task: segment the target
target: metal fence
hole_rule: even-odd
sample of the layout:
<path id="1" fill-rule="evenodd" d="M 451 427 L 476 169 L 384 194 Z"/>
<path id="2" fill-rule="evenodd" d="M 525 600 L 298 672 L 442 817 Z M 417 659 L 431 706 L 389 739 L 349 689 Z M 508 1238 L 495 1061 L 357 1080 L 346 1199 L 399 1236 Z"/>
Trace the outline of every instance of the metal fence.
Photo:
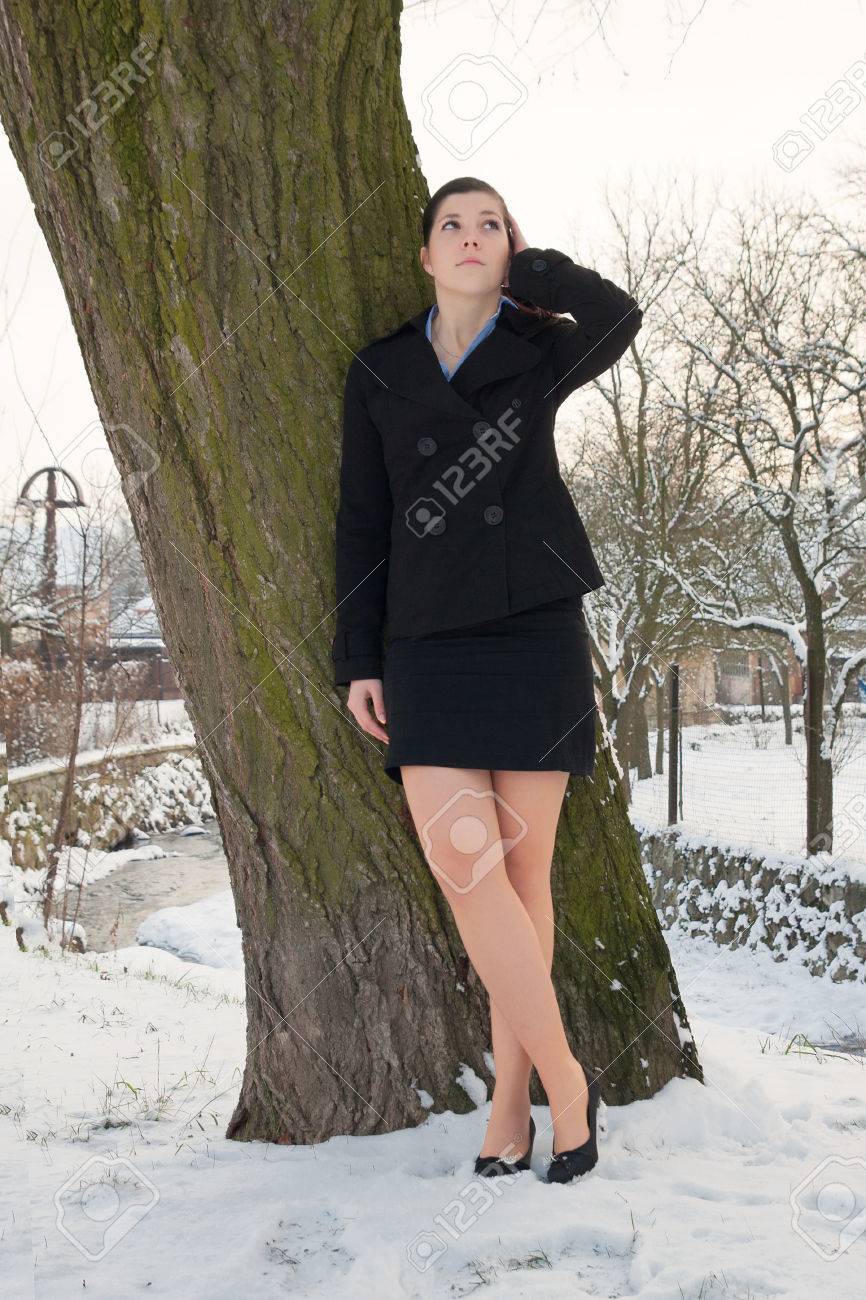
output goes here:
<path id="1" fill-rule="evenodd" d="M 657 702 L 647 702 L 648 747 L 652 776 L 641 778 L 636 767 L 631 772 L 632 809 L 645 821 L 659 825 L 680 824 L 692 835 L 705 835 L 708 842 L 747 847 L 753 852 L 806 853 L 806 752 L 802 700 L 795 700 L 784 710 L 777 680 L 765 673 L 760 702 L 728 702 L 718 696 L 738 694 L 724 688 L 738 679 L 727 664 L 721 689 L 708 690 L 701 665 L 684 668 L 671 664 L 663 687 L 664 709 L 660 739 Z M 866 700 L 859 700 L 860 687 L 853 689 L 843 705 L 842 720 L 833 748 L 833 821 L 828 858 L 862 868 L 866 865 Z M 754 693 L 753 664 L 744 662 L 741 678 Z"/>

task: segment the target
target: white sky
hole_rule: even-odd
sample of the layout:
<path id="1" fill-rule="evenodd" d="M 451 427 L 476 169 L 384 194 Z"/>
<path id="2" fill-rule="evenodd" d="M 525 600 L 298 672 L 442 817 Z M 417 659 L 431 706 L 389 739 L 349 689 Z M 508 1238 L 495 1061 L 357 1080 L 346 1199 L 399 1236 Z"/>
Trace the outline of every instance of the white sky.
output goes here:
<path id="1" fill-rule="evenodd" d="M 842 0 L 818 5 L 778 0 L 710 0 L 688 33 L 685 24 L 704 0 L 682 0 L 685 19 L 670 26 L 663 0 L 617 0 L 602 39 L 568 0 L 549 10 L 537 0 L 509 4 L 495 27 L 489 6 L 426 0 L 410 4 L 403 17 L 403 87 L 429 192 L 454 175 L 477 174 L 500 189 L 531 245 L 560 248 L 585 261 L 608 233 L 599 200 L 605 179 L 616 186 L 632 173 L 639 192 L 649 193 L 660 178 L 693 171 L 708 188 L 720 178 L 733 198 L 765 180 L 782 193 L 807 190 L 833 202 L 834 168 L 855 155 L 854 141 L 866 135 L 866 72 L 861 70 L 862 95 L 848 91 L 853 107 L 823 141 L 812 131 L 813 149 L 794 170 L 786 171 L 773 161 L 773 144 L 866 54 L 866 31 L 861 0 Z M 7 140 L 0 134 L 0 268 L 6 267 L 0 304 L 0 336 L 12 305 L 24 291 L 9 332 L 0 344 L 0 493 L 6 506 L 25 475 L 56 459 L 88 483 L 111 468 L 99 433 L 82 435 L 98 419 L 64 296 Z M 485 92 L 488 106 L 475 136 L 467 136 L 462 119 L 477 117 Z M 519 103 L 513 112 L 495 108 L 507 92 Z M 37 428 L 21 389 L 38 412 L 44 435 Z M 466 138 L 474 152 L 458 156 Z M 425 124 L 427 98 L 432 106 L 430 125 Z M 473 91 L 468 76 L 485 88 Z"/>

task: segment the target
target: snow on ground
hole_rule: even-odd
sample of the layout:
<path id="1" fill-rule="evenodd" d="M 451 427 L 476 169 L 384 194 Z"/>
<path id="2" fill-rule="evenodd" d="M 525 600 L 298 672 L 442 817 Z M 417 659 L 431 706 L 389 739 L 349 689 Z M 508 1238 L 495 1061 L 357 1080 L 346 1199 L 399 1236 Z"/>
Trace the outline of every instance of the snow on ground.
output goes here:
<path id="1" fill-rule="evenodd" d="M 131 862 L 159 860 L 178 855 L 155 843 L 143 842 L 128 849 L 111 851 L 86 848 L 74 845 L 64 847 L 59 854 L 56 881 L 57 894 L 74 889 L 80 884 L 91 885 Z M 32 868 L 24 871 L 12 864 L 7 842 L 0 840 L 0 900 L 8 904 L 27 899 L 32 900 L 28 911 L 37 917 L 34 935 L 41 934 L 41 913 L 34 900 L 43 899 L 47 872 L 45 868 Z M 75 929 L 81 935 L 81 927 L 76 924 Z"/>
<path id="2" fill-rule="evenodd" d="M 240 931 L 237 925 L 234 897 L 231 890 L 226 890 L 190 906 L 161 908 L 138 927 L 137 938 L 139 944 L 162 949 L 186 961 L 243 972 L 243 959 Z"/>
<path id="3" fill-rule="evenodd" d="M 110 744 L 113 750 L 117 743 L 131 744 L 135 741 L 164 741 L 184 734 L 193 739 L 193 728 L 183 698 L 171 699 L 150 699 L 115 701 L 88 701 L 85 705 L 82 718 L 81 747 L 88 749 L 97 749 Z"/>
<path id="4" fill-rule="evenodd" d="M 195 736 L 183 699 L 122 701 L 122 723 L 118 723 L 118 701 L 89 701 L 84 704 L 77 764 L 97 763 L 104 758 L 118 758 L 160 750 L 175 741 L 195 745 Z M 15 779 L 22 780 L 64 768 L 68 760 L 67 755 L 52 755 L 25 765 L 11 768 L 10 773 Z"/>
<path id="5" fill-rule="evenodd" d="M 705 1072 L 706 1085 L 674 1079 L 654 1099 L 607 1109 L 607 1132 L 596 1171 L 565 1188 L 542 1181 L 551 1140 L 547 1107 L 533 1110 L 539 1130 L 532 1170 L 513 1179 L 475 1180 L 471 1169 L 483 1135 L 488 1104 L 464 1115 L 434 1114 L 414 1129 L 380 1136 L 334 1138 L 311 1148 L 232 1142 L 222 1137 L 238 1092 L 245 1053 L 244 991 L 231 898 L 222 894 L 194 906 L 157 913 L 138 932 L 150 946 L 62 959 L 18 952 L 11 931 L 0 929 L 0 973 L 5 1001 L 0 1103 L 3 1290 L 9 1296 L 174 1297 L 431 1297 L 482 1294 L 498 1297 L 809 1297 L 832 1291 L 837 1300 L 861 1295 L 866 1235 L 866 1066 L 863 1058 L 813 1047 L 865 1027 L 862 988 L 812 977 L 802 968 L 671 931 L 668 938 Z M 467 1089 L 477 1095 L 478 1078 L 464 1073 Z"/>
<path id="6" fill-rule="evenodd" d="M 742 843 L 783 852 L 803 852 L 805 843 L 806 817 L 805 751 L 802 716 L 794 717 L 792 745 L 786 746 L 780 712 L 768 710 L 768 721 L 744 715 L 743 721 L 682 728 L 682 826 L 714 842 L 720 834 Z M 845 732 L 834 758 L 834 831 L 833 854 L 866 866 L 866 710 L 861 706 L 846 707 Z M 633 811 L 639 818 L 662 825 L 667 821 L 668 791 L 667 740 L 665 736 L 665 773 L 642 780 L 633 779 Z M 650 732 L 649 752 L 654 765 L 656 732 Z"/>
<path id="7" fill-rule="evenodd" d="M 147 834 L 140 832 L 140 842 L 127 849 L 100 850 L 76 845 L 63 847 L 58 859 L 58 878 L 64 889 L 71 889 L 80 885 L 90 885 L 131 862 L 148 860 L 152 861 L 180 855 L 152 842 Z M 165 799 L 157 798 L 152 806 L 148 820 L 158 823 L 165 820 Z M 206 833 L 205 827 L 195 824 L 190 824 L 180 829 L 179 833 L 193 835 Z M 23 875 L 28 881 L 35 882 L 38 878 L 40 886 L 45 871 L 32 869 Z M 172 770 L 170 764 L 160 764 L 157 769 L 147 769 L 148 775 L 157 779 L 163 772 Z"/>
<path id="8" fill-rule="evenodd" d="M 67 846 L 60 853 L 58 863 L 58 876 L 64 888 L 70 889 L 80 884 L 91 884 L 130 862 L 161 859 L 172 855 L 158 845 L 151 843 L 143 843 L 124 850 L 103 851 L 76 846 Z"/>

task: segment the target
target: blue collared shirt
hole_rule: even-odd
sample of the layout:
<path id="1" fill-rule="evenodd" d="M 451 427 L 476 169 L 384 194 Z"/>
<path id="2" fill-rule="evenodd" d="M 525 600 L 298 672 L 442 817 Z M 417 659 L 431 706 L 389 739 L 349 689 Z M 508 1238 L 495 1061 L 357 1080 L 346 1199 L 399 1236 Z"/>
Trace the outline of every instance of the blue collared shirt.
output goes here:
<path id="1" fill-rule="evenodd" d="M 450 380 L 456 371 L 466 358 L 493 330 L 504 303 L 508 303 L 517 310 L 517 304 L 505 294 L 501 294 L 498 308 L 479 331 L 456 363 L 453 369 L 449 371 L 445 362 L 440 360 L 440 365 L 446 379 Z M 438 305 L 434 303 L 428 314 L 426 325 L 426 337 L 432 342 L 432 322 L 434 317 L 438 312 Z"/>

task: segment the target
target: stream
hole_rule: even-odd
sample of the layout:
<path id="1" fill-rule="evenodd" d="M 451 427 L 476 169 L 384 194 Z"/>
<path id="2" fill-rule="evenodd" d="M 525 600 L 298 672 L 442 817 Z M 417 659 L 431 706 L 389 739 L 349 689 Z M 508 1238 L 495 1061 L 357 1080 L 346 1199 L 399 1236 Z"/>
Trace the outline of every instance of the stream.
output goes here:
<path id="1" fill-rule="evenodd" d="M 164 907 L 186 905 L 230 888 L 228 869 L 217 822 L 211 819 L 200 828 L 204 833 L 184 834 L 179 830 L 154 834 L 141 843 L 155 845 L 178 856 L 130 861 L 82 889 L 77 918 L 86 932 L 86 950 L 103 952 L 135 945 L 138 925 L 152 913 Z M 69 897 L 67 917 L 72 920 L 77 900 L 77 889 Z"/>

